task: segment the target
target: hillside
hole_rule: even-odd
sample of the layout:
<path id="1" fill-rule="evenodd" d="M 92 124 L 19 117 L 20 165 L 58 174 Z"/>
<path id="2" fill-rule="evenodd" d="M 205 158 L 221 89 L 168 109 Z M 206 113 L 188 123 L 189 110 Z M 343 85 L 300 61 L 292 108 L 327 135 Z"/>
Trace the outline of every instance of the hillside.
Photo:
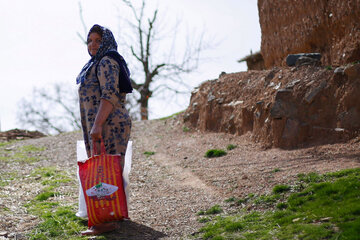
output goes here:
<path id="1" fill-rule="evenodd" d="M 168 119 L 134 122 L 132 134 L 133 148 L 133 163 L 130 179 L 130 208 L 129 213 L 131 221 L 119 222 L 117 231 L 105 236 L 109 239 L 178 239 L 183 235 L 187 240 L 190 235 L 196 233 L 203 224 L 198 222 L 197 213 L 219 203 L 224 209 L 229 209 L 229 205 L 223 201 L 230 197 L 244 197 L 251 193 L 258 195 L 270 192 L 273 187 L 281 182 L 291 184 L 299 173 L 317 172 L 321 173 L 356 167 L 360 167 L 360 144 L 357 138 L 349 142 L 290 150 L 284 150 L 276 148 L 264 150 L 261 145 L 253 142 L 248 134 L 240 136 L 224 133 L 201 132 L 183 127 L 183 115 Z M 26 239 L 26 234 L 34 230 L 41 220 L 32 207 L 43 206 L 52 203 L 50 210 L 68 206 L 72 209 L 69 214 L 74 214 L 76 210 L 78 190 L 76 176 L 76 140 L 81 139 L 79 131 L 56 136 L 12 142 L 2 142 L 0 150 L 0 193 L 1 197 L 0 204 L 0 233 L 4 236 L 20 239 Z M 235 149 L 227 150 L 228 154 L 218 158 L 204 158 L 206 150 L 217 148 L 226 150 L 228 144 L 237 145 Z M 36 200 L 41 193 L 46 192 L 50 185 L 55 193 L 45 201 Z M 145 155 L 145 151 L 154 152 L 154 155 Z M 81 228 L 87 228 L 84 223 Z M 49 184 L 53 180 L 58 182 Z M 76 229 L 72 236 L 76 236 Z"/>

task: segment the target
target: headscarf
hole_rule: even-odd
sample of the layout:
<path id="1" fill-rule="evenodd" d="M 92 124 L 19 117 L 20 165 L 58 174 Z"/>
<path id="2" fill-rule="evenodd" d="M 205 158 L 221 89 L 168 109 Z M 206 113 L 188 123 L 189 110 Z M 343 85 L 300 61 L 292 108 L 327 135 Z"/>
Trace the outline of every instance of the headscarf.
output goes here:
<path id="1" fill-rule="evenodd" d="M 107 52 L 112 51 L 116 51 L 117 53 L 117 44 L 113 35 L 111 31 L 108 29 L 99 25 L 95 24 L 90 30 L 87 37 L 88 40 L 89 36 L 93 31 L 92 31 L 94 27 L 100 27 L 103 31 L 101 43 L 97 52 L 85 65 L 82 69 L 76 80 L 77 84 L 82 83 L 85 81 L 86 77 L 90 74 L 90 70 L 92 66 L 96 65 L 105 55 Z"/>

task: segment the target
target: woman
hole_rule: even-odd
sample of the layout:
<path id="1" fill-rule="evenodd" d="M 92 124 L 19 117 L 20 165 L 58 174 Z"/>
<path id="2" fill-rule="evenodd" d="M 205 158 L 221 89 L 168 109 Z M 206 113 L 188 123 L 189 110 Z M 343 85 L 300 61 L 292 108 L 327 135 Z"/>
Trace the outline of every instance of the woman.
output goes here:
<path id="1" fill-rule="evenodd" d="M 81 120 L 83 135 L 88 157 L 90 157 L 93 150 L 93 141 L 98 143 L 101 138 L 104 141 L 107 154 L 120 154 L 124 157 L 130 135 L 131 127 L 131 120 L 128 112 L 125 107 L 126 93 L 130 93 L 132 89 L 130 81 L 126 81 L 119 84 L 119 76 L 121 67 L 118 61 L 121 57 L 117 52 L 117 44 L 110 30 L 99 25 L 94 25 L 90 30 L 87 37 L 87 43 L 88 51 L 91 57 L 88 63 L 84 66 L 77 79 L 80 107 Z M 83 235 L 100 234 L 100 233 L 113 230 L 116 227 L 110 223 L 105 223 L 93 227 L 84 232 Z M 98 145 L 97 149 L 101 149 Z"/>

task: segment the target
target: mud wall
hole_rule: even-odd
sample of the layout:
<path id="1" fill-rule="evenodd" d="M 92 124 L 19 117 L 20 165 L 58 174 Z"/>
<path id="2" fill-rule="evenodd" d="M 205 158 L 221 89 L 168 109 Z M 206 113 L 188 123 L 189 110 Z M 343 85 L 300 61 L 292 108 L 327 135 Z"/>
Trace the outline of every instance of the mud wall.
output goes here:
<path id="1" fill-rule="evenodd" d="M 285 59 L 288 54 L 301 53 L 318 52 L 322 54 L 322 64 L 325 66 L 338 66 L 360 60 L 360 0 L 279 0 L 275 1 L 271 0 L 258 0 L 258 6 L 260 23 L 262 36 L 261 45 L 261 52 L 265 62 L 265 67 L 268 69 L 274 66 L 285 66 Z"/>

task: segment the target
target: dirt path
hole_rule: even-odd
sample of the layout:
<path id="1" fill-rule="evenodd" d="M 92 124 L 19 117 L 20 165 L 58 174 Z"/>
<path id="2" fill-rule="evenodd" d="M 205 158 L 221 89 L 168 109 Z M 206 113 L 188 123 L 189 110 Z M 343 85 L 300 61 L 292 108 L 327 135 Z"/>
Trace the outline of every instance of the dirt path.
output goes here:
<path id="1" fill-rule="evenodd" d="M 202 225 L 198 220 L 197 212 L 207 209 L 217 204 L 224 205 L 224 200 L 233 196 L 241 198 L 250 193 L 259 194 L 270 192 L 274 185 L 281 183 L 290 183 L 295 180 L 298 173 L 318 172 L 322 173 L 347 168 L 360 167 L 360 145 L 358 139 L 346 144 L 336 144 L 289 151 L 278 149 L 263 150 L 260 145 L 252 142 L 250 135 L 238 136 L 220 133 L 201 133 L 194 131 L 184 132 L 181 119 L 175 119 L 134 122 L 132 133 L 133 149 L 132 168 L 130 176 L 130 192 L 129 215 L 132 220 L 120 222 L 116 231 L 107 235 L 107 239 L 189 239 L 190 235 L 197 232 Z M 76 140 L 81 139 L 81 132 L 50 137 L 21 141 L 7 147 L 16 149 L 29 144 L 47 148 L 37 156 L 43 160 L 28 164 L 0 161 L 0 175 L 15 171 L 17 177 L 11 184 L 0 188 L 0 207 L 10 211 L 1 211 L 0 232 L 5 231 L 10 235 L 19 239 L 39 222 L 38 218 L 27 214 L 23 206 L 37 195 L 41 186 L 27 184 L 33 177 L 29 175 L 36 168 L 46 166 L 54 166 L 68 173 L 75 180 L 61 189 L 67 193 L 60 199 L 77 205 L 76 156 Z M 210 159 L 203 157 L 206 151 L 213 148 L 226 149 L 227 144 L 235 144 L 236 148 L 223 157 Z M 143 153 L 147 151 L 156 153 L 150 156 Z"/>

